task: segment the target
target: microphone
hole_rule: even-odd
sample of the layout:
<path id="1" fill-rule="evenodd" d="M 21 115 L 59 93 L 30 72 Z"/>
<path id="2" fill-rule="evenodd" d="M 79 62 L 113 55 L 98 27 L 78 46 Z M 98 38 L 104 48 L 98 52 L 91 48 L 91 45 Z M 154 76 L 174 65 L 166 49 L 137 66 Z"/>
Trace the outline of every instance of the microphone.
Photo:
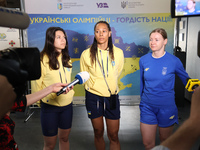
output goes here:
<path id="1" fill-rule="evenodd" d="M 55 94 L 58 96 L 64 92 L 66 91 L 67 87 L 71 88 L 73 86 L 77 84 L 82 84 L 86 82 L 89 78 L 90 76 L 88 72 L 86 71 L 85 71 L 78 73 L 75 77 L 75 78 L 71 83 L 64 87 L 58 92 Z"/>
<path id="2" fill-rule="evenodd" d="M 185 87 L 189 92 L 191 92 L 200 85 L 200 83 L 199 79 L 195 79 L 187 78 L 187 83 Z"/>
<path id="3" fill-rule="evenodd" d="M 29 26 L 30 22 L 30 19 L 28 14 L 23 12 L 12 9 L 1 7 L 0 8 L 0 26 L 5 27 L 16 28 L 21 29 L 25 29 Z"/>

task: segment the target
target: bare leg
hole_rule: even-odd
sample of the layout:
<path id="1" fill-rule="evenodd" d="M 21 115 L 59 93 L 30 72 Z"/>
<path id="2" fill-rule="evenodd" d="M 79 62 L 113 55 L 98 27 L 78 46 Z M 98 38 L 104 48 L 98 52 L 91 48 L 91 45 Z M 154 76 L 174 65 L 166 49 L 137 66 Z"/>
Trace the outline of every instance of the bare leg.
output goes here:
<path id="1" fill-rule="evenodd" d="M 94 137 L 96 150 L 105 150 L 105 142 L 103 137 L 104 133 L 104 127 L 103 116 L 93 119 L 91 119 L 92 125 L 93 125 L 94 133 Z"/>
<path id="2" fill-rule="evenodd" d="M 152 149 L 155 145 L 156 132 L 157 128 L 157 123 L 156 125 L 152 125 L 141 123 L 140 124 L 140 128 L 142 136 L 143 142 L 144 145 L 146 150 L 148 150 Z"/>
<path id="3" fill-rule="evenodd" d="M 69 139 L 68 139 L 71 129 L 72 128 L 68 129 L 60 129 L 59 127 L 58 131 L 59 145 L 59 150 L 69 150 L 70 146 L 69 148 Z"/>
<path id="4" fill-rule="evenodd" d="M 120 144 L 118 136 L 119 126 L 119 121 L 120 123 L 119 119 L 117 120 L 106 119 L 107 129 L 108 139 L 109 137 L 110 143 L 110 150 L 120 150 Z"/>
<path id="5" fill-rule="evenodd" d="M 160 141 L 162 142 L 167 139 L 171 134 L 172 136 L 173 130 L 174 125 L 172 125 L 172 126 L 164 128 L 163 127 L 159 127 L 159 131 Z"/>
<path id="6" fill-rule="evenodd" d="M 44 136 L 44 146 L 43 150 L 53 150 L 55 147 L 57 138 L 57 134 L 56 136 L 49 136 L 51 137 L 47 136 Z"/>

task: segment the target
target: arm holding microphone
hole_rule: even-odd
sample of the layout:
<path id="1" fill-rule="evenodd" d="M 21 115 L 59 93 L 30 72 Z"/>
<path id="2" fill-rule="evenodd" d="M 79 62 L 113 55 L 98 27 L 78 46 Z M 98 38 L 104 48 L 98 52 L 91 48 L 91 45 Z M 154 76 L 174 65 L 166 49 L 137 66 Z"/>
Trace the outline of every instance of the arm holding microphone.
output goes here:
<path id="1" fill-rule="evenodd" d="M 27 101 L 27 106 L 28 106 L 34 103 L 43 98 L 49 94 L 51 93 L 55 93 L 61 90 L 63 87 L 67 87 L 65 89 L 62 93 L 63 93 L 67 94 L 72 88 L 73 90 L 73 86 L 70 86 L 70 88 L 65 86 L 69 85 L 68 84 L 62 83 L 57 83 L 53 84 L 45 88 L 44 89 L 34 93 L 26 95 Z"/>
<path id="2" fill-rule="evenodd" d="M 7 112 L 8 116 L 10 114 L 8 113 L 10 110 L 17 111 L 24 111 L 26 107 L 34 103 L 35 103 L 49 94 L 58 92 L 61 88 L 65 87 L 69 84 L 63 83 L 56 83 L 49 86 L 45 88 L 44 89 L 34 93 L 23 96 L 22 96 L 17 100 L 19 101 L 15 101 L 16 97 L 16 95 L 13 89 L 12 85 L 10 85 L 7 81 L 6 77 L 0 75 L 0 88 L 2 92 L 1 93 L 1 97 L 0 104 L 1 102 L 0 109 L 1 107 L 0 120 Z M 62 93 L 66 94 L 71 90 L 73 89 L 73 86 L 65 88 L 65 91 Z M 6 101 L 7 98 L 10 101 Z"/>
<path id="3" fill-rule="evenodd" d="M 200 85 L 200 83 L 199 79 L 195 79 L 187 78 L 187 83 L 185 87 L 189 92 L 191 92 Z"/>
<path id="4" fill-rule="evenodd" d="M 72 90 L 74 85 L 78 84 L 82 84 L 88 80 L 89 78 L 89 73 L 85 71 L 83 72 L 81 72 L 76 75 L 74 81 L 68 84 L 64 83 L 56 83 L 49 86 L 41 90 L 31 94 L 29 94 L 25 96 L 26 100 L 26 106 L 21 106 L 24 107 L 28 106 L 36 102 L 45 97 L 49 94 L 52 93 L 56 93 L 58 97 L 61 94 L 65 93 L 65 94 Z M 20 106 L 19 106 L 16 101 L 15 104 L 12 109 L 15 110 L 20 110 Z M 18 102 L 19 103 L 24 100 L 24 96 L 22 96 Z M 22 107 L 21 109 L 23 109 Z"/>
<path id="5" fill-rule="evenodd" d="M 60 91 L 56 93 L 57 95 L 58 96 L 64 92 L 65 92 L 67 88 L 71 88 L 73 86 L 77 84 L 82 84 L 86 82 L 89 78 L 90 76 L 88 72 L 84 71 L 82 72 L 81 72 L 76 75 L 74 80 L 66 86 L 60 90 Z"/>

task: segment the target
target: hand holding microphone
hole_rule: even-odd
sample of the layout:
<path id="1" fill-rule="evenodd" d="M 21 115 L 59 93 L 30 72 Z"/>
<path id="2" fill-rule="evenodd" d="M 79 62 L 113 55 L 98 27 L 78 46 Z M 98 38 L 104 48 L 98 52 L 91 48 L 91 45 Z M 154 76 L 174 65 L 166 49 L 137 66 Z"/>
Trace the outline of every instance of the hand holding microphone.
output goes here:
<path id="1" fill-rule="evenodd" d="M 74 80 L 66 86 L 64 87 L 58 92 L 55 94 L 58 96 L 66 91 L 67 87 L 71 88 L 73 86 L 77 84 L 82 84 L 86 82 L 89 78 L 90 76 L 88 72 L 84 71 L 82 72 L 81 72 L 76 75 Z"/>
<path id="2" fill-rule="evenodd" d="M 188 78 L 187 81 L 187 83 L 185 87 L 189 92 L 191 92 L 200 85 L 200 83 L 199 79 L 194 79 Z"/>

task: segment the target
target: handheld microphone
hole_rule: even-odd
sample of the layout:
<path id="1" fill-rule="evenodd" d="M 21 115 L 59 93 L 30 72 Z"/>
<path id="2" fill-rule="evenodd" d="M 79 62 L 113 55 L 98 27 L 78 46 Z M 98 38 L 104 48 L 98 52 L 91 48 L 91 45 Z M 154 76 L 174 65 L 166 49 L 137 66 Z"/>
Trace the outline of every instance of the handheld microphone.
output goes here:
<path id="1" fill-rule="evenodd" d="M 189 92 L 191 92 L 200 85 L 200 83 L 199 79 L 194 79 L 188 78 L 187 81 L 187 83 L 185 87 Z"/>
<path id="2" fill-rule="evenodd" d="M 75 77 L 75 78 L 71 83 L 64 87 L 58 92 L 55 94 L 58 96 L 64 92 L 66 91 L 67 87 L 71 88 L 73 86 L 77 84 L 82 84 L 86 82 L 89 78 L 90 76 L 88 72 L 86 71 L 85 71 L 78 73 Z"/>
<path id="3" fill-rule="evenodd" d="M 1 7 L 0 8 L 0 26 L 5 27 L 16 28 L 21 29 L 25 29 L 29 26 L 30 22 L 30 19 L 28 14 L 23 12 L 12 9 Z"/>

